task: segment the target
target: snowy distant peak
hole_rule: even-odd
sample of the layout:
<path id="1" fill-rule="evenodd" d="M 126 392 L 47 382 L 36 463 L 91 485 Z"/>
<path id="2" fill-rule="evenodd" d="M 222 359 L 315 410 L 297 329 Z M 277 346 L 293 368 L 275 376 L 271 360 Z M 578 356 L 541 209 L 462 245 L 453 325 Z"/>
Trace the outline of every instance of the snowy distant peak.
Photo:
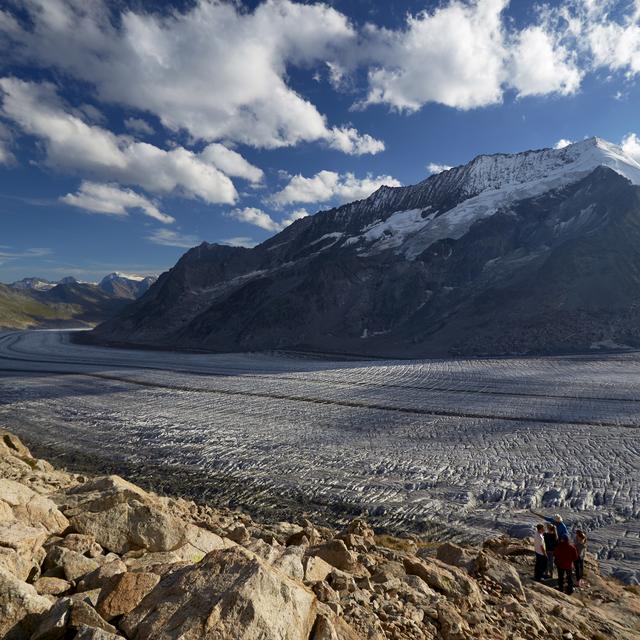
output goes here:
<path id="1" fill-rule="evenodd" d="M 56 283 L 41 278 L 33 277 L 29 277 L 12 283 L 10 286 L 17 290 L 24 290 L 45 291 L 54 287 Z"/>
<path id="2" fill-rule="evenodd" d="M 144 280 L 150 276 L 142 276 L 134 274 L 128 274 L 121 272 L 112 272 L 103 278 L 102 282 L 107 282 L 120 279 L 131 280 L 131 281 L 140 282 Z"/>

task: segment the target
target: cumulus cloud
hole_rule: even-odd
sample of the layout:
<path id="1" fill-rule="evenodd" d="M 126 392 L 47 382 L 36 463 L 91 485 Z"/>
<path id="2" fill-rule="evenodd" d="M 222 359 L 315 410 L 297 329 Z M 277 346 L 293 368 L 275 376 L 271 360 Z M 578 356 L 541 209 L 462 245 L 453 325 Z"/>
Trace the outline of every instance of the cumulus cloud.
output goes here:
<path id="1" fill-rule="evenodd" d="M 201 153 L 200 157 L 204 160 L 212 164 L 228 175 L 243 178 L 253 183 L 258 183 L 262 181 L 264 174 L 262 170 L 248 162 L 241 154 L 218 143 L 209 144 Z"/>
<path id="2" fill-rule="evenodd" d="M 509 0 L 478 0 L 468 3 L 453 1 L 430 12 L 426 11 L 408 16 L 404 29 L 394 31 L 370 26 L 366 34 L 372 66 L 369 72 L 369 93 L 363 105 L 383 103 L 399 110 L 415 111 L 427 102 L 438 102 L 452 107 L 467 109 L 500 102 L 502 94 L 502 85 L 506 77 L 504 61 L 506 53 L 501 15 Z"/>
<path id="3" fill-rule="evenodd" d="M 164 126 L 173 131 L 187 130 L 194 139 L 235 141 L 258 147 L 273 148 L 293 145 L 299 142 L 326 140 L 329 145 L 349 153 L 374 153 L 382 149 L 372 138 L 349 128 L 330 127 L 318 109 L 287 84 L 287 67 L 308 67 L 336 57 L 339 50 L 356 40 L 357 34 L 343 14 L 324 4 L 305 4 L 282 0 L 266 0 L 252 11 L 241 10 L 237 3 L 197 0 L 187 10 L 157 13 L 125 9 L 115 22 L 103 0 L 81 3 L 76 0 L 29 0 L 22 9 L 29 14 L 29 27 L 5 12 L 0 28 L 7 40 L 6 54 L 42 65 L 56 67 L 94 85 L 101 100 L 156 114 Z"/>
<path id="4" fill-rule="evenodd" d="M 130 117 L 124 120 L 125 127 L 132 132 L 137 133 L 144 135 L 152 135 L 154 132 L 154 130 L 148 122 L 140 118 Z"/>
<path id="5" fill-rule="evenodd" d="M 553 93 L 564 95 L 573 94 L 579 87 L 584 73 L 578 68 L 576 57 L 564 46 L 560 44 L 553 32 L 547 31 L 543 26 L 533 26 L 525 29 L 518 34 L 512 51 L 513 71 L 510 75 L 510 84 L 517 89 L 519 96 L 542 95 Z"/>
<path id="6" fill-rule="evenodd" d="M 103 181 L 118 181 L 125 184 L 135 184 L 153 193 L 163 194 L 176 193 L 191 198 L 197 197 L 209 203 L 234 203 L 238 195 L 231 180 L 211 164 L 192 152 L 179 146 L 167 151 L 150 144 L 135 141 L 126 136 L 118 136 L 103 128 L 88 124 L 69 111 L 58 97 L 52 84 L 27 82 L 14 78 L 1 78 L 0 91 L 3 95 L 2 114 L 16 123 L 21 129 L 43 141 L 46 149 L 47 163 L 55 168 L 89 173 Z"/>
<path id="7" fill-rule="evenodd" d="M 235 209 L 229 212 L 230 216 L 239 221 L 257 226 L 267 231 L 278 232 L 282 230 L 297 220 L 305 217 L 309 214 L 303 209 L 299 209 L 292 212 L 279 221 L 274 220 L 269 214 L 259 208 L 251 207 L 247 207 L 240 209 Z"/>
<path id="8" fill-rule="evenodd" d="M 184 234 L 177 231 L 166 229 L 155 229 L 147 236 L 147 240 L 157 245 L 184 248 L 191 248 L 198 245 L 202 242 L 197 236 L 189 234 Z"/>
<path id="9" fill-rule="evenodd" d="M 323 170 L 311 177 L 305 177 L 299 174 L 292 177 L 287 185 L 270 199 L 276 205 L 281 206 L 296 203 L 309 203 L 324 202 L 335 199 L 340 202 L 346 202 L 367 197 L 381 186 L 401 186 L 401 182 L 390 176 L 376 176 L 368 175 L 362 179 L 357 179 L 353 173 L 340 174 L 332 171 Z"/>
<path id="10" fill-rule="evenodd" d="M 639 163 L 640 163 L 640 138 L 634 133 L 630 133 L 624 137 L 621 143 L 621 147 L 624 152 Z"/>
<path id="11" fill-rule="evenodd" d="M 164 223 L 171 223 L 175 221 L 172 217 L 161 212 L 154 203 L 147 198 L 129 189 L 125 189 L 113 184 L 103 184 L 87 181 L 83 181 L 77 193 L 70 193 L 64 196 L 60 200 L 69 205 L 80 208 L 88 212 L 120 216 L 127 216 L 130 209 L 140 210 L 146 215 Z"/>
<path id="12" fill-rule="evenodd" d="M 572 141 L 567 139 L 561 138 L 554 144 L 553 148 L 556 149 L 561 149 L 568 146 L 572 144 Z"/>
<path id="13" fill-rule="evenodd" d="M 447 170 L 451 169 L 452 167 L 448 165 L 436 163 L 429 163 L 426 167 L 429 174 L 437 174 Z"/>
<path id="14" fill-rule="evenodd" d="M 258 243 L 250 237 L 242 236 L 238 236 L 218 241 L 220 245 L 221 244 L 231 246 L 247 248 L 251 248 L 255 247 Z"/>

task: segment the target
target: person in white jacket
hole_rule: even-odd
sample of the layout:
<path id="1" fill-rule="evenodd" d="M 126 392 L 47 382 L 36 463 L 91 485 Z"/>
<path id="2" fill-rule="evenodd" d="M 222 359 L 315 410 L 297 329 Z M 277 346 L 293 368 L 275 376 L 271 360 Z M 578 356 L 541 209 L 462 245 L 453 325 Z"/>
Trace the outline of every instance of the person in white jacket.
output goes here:
<path id="1" fill-rule="evenodd" d="M 547 557 L 544 536 L 544 525 L 538 524 L 535 531 L 534 536 L 535 561 L 534 572 L 534 580 L 539 582 L 541 582 L 547 567 Z"/>

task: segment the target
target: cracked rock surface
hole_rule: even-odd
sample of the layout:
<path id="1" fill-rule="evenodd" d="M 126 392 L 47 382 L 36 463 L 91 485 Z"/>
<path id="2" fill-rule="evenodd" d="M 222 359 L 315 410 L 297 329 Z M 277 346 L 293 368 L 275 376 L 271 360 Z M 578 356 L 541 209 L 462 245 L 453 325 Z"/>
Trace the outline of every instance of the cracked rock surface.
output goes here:
<path id="1" fill-rule="evenodd" d="M 16 537 L 27 536 L 39 575 L 25 577 L 0 566 L 0 637 L 9 640 L 109 640 L 122 637 L 134 640 L 463 640 L 491 638 L 495 640 L 553 638 L 631 640 L 640 635 L 640 591 L 601 575 L 597 561 L 589 553 L 586 564 L 586 584 L 571 596 L 531 580 L 532 542 L 502 537 L 486 540 L 482 546 L 464 548 L 452 543 L 427 543 L 419 539 L 376 535 L 364 519 L 351 520 L 341 531 L 315 525 L 309 520 L 263 524 L 240 512 L 204 507 L 180 498 L 160 497 L 116 476 L 89 477 L 43 468 L 20 441 L 7 431 L 0 430 L 0 446 L 1 474 L 59 505 L 41 513 L 42 524 L 24 511 L 9 523 Z M 185 531 L 183 538 L 198 542 L 201 553 L 187 558 L 179 538 L 175 548 L 155 551 L 153 539 L 139 538 L 139 542 L 118 553 L 101 546 L 94 535 L 76 530 L 72 514 L 110 512 L 119 531 L 133 529 L 127 540 L 136 540 L 137 523 L 121 511 L 112 512 L 114 504 L 142 503 L 162 513 Z M 47 527 L 52 516 L 68 517 L 69 526 L 53 534 Z M 56 577 L 68 572 L 69 553 L 85 559 L 98 568 L 74 562 L 74 576 Z M 40 529 L 43 538 L 34 544 L 29 528 Z"/>
<path id="2" fill-rule="evenodd" d="M 639 353 L 541 358 L 460 359 L 415 361 L 331 361 L 282 355 L 246 354 L 211 355 L 108 349 L 72 344 L 64 331 L 0 334 L 1 419 L 39 451 L 77 470 L 124 474 L 147 487 L 219 506 L 240 506 L 260 518 L 279 522 L 302 512 L 316 521 L 340 526 L 357 514 L 390 532 L 411 532 L 442 541 L 475 544 L 494 534 L 527 536 L 535 522 L 528 509 L 562 514 L 570 528 L 585 528 L 604 570 L 631 584 L 640 582 L 640 359 Z M 178 541 L 172 521 L 139 498 L 111 505 L 110 510 L 65 514 L 84 531 L 98 536 L 113 552 L 122 553 L 145 540 L 159 553 Z M 39 515 L 49 509 L 43 501 L 13 496 L 12 503 L 0 501 L 0 514 L 8 510 Z M 104 530 L 103 525 L 117 514 L 123 514 L 140 525 L 128 531 Z M 27 468 L 34 464 L 44 477 L 64 488 L 65 482 L 47 462 L 20 461 Z M 228 538 L 239 544 L 251 533 L 239 526 Z M 181 555 L 195 545 L 185 539 Z M 60 524 L 48 516 L 49 530 Z"/>

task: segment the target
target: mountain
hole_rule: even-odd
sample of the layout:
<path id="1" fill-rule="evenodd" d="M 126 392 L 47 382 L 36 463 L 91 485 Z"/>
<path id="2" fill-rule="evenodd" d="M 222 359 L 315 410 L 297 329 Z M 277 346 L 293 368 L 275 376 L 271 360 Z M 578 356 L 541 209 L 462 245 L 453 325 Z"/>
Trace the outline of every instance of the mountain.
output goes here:
<path id="1" fill-rule="evenodd" d="M 13 289 L 21 291 L 41 291 L 49 289 L 55 286 L 56 283 L 41 278 L 33 277 L 27 277 L 29 278 L 24 278 L 9 285 Z"/>
<path id="2" fill-rule="evenodd" d="M 155 276 L 141 276 L 125 274 L 114 272 L 104 277 L 98 285 L 100 289 L 119 298 L 124 298 L 132 300 L 136 299 L 143 295 L 157 279 Z"/>
<path id="3" fill-rule="evenodd" d="M 105 277 L 99 284 L 80 282 L 70 275 L 55 283 L 38 277 L 25 278 L 10 285 L 0 285 L 0 328 L 9 329 L 18 329 L 44 327 L 74 327 L 92 325 L 108 319 L 121 310 L 131 301 L 143 294 L 155 280 L 155 277 L 133 276 L 115 273 Z"/>
<path id="4" fill-rule="evenodd" d="M 562 148 L 483 156 L 409 187 L 382 187 L 370 197 L 299 220 L 254 249 L 203 244 L 187 252 L 172 270 L 162 275 L 144 296 L 92 332 L 95 341 L 214 350 L 294 349 L 365 355 L 396 356 L 570 352 L 617 345 L 640 346 L 640 165 L 616 146 L 596 137 Z"/>
<path id="5" fill-rule="evenodd" d="M 0 328 L 25 329 L 38 326 L 57 326 L 61 323 L 65 324 L 72 319 L 78 310 L 72 306 L 51 304 L 36 299 L 27 292 L 16 290 L 0 283 Z"/>

